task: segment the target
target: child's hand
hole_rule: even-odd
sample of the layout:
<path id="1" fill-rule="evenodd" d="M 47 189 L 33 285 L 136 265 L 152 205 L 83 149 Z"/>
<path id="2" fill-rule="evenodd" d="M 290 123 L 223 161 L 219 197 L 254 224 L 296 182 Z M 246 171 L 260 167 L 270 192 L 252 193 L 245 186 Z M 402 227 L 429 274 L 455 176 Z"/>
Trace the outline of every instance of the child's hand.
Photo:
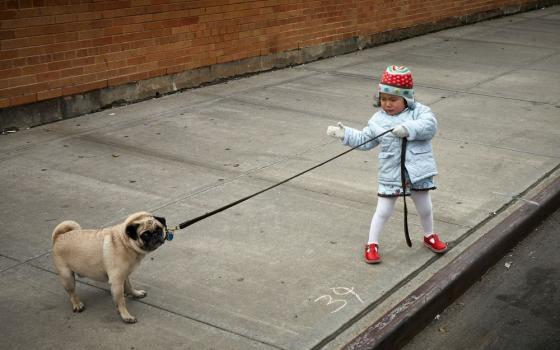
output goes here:
<path id="1" fill-rule="evenodd" d="M 394 135 L 400 138 L 405 138 L 409 136 L 408 130 L 402 125 L 398 125 L 400 126 L 395 127 L 392 132 Z"/>
<path id="2" fill-rule="evenodd" d="M 345 135 L 345 127 L 340 121 L 339 123 L 338 121 L 337 126 L 328 126 L 327 131 L 327 135 L 338 138 L 343 139 Z"/>

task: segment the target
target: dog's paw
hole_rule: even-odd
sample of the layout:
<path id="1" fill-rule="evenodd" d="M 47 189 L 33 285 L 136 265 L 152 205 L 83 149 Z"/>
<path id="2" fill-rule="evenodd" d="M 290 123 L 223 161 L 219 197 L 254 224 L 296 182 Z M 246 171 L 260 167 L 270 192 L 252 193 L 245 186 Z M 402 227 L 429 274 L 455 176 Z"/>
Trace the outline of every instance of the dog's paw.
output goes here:
<path id="1" fill-rule="evenodd" d="M 136 323 L 137 321 L 138 320 L 134 317 L 130 315 L 126 316 L 121 316 L 123 322 L 130 324 Z"/>
<path id="2" fill-rule="evenodd" d="M 147 292 L 143 290 L 134 290 L 132 293 L 132 297 L 138 299 L 143 298 L 147 296 Z"/>
<path id="3" fill-rule="evenodd" d="M 73 312 L 76 313 L 80 313 L 85 310 L 85 305 L 81 302 L 78 303 L 73 305 Z"/>

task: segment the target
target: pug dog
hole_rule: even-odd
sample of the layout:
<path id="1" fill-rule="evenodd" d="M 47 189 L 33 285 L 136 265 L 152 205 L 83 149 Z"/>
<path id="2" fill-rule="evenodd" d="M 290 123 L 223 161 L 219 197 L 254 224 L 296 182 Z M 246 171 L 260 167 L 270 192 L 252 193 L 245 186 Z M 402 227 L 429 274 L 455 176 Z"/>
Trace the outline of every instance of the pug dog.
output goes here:
<path id="1" fill-rule="evenodd" d="M 92 229 L 82 229 L 76 221 L 65 221 L 56 226 L 52 234 L 54 264 L 62 284 L 69 295 L 74 313 L 84 311 L 84 305 L 77 296 L 75 290 L 75 275 L 89 278 L 96 281 L 109 283 L 112 296 L 118 312 L 124 323 L 135 323 L 137 319 L 128 312 L 125 302 L 125 293 L 135 298 L 142 298 L 147 295 L 146 291 L 134 289 L 130 281 L 129 277 L 145 256 L 159 247 L 168 239 L 168 235 L 165 218 L 154 216 L 147 212 L 138 212 L 129 216 L 123 223 L 110 227 L 98 230 Z"/>

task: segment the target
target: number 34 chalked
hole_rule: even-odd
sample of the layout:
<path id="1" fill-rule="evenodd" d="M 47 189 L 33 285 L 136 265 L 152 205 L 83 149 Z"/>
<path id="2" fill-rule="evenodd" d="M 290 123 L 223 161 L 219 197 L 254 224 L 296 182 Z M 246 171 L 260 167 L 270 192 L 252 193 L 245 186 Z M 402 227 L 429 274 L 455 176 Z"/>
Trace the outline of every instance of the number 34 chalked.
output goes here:
<path id="1" fill-rule="evenodd" d="M 332 293 L 323 295 L 315 299 L 314 302 L 322 301 L 327 303 L 325 304 L 335 309 L 330 313 L 335 313 L 341 310 L 347 305 L 349 300 L 354 300 L 354 296 L 360 303 L 364 303 L 358 294 L 354 291 L 354 287 L 350 288 L 344 287 L 335 287 L 330 289 Z"/>

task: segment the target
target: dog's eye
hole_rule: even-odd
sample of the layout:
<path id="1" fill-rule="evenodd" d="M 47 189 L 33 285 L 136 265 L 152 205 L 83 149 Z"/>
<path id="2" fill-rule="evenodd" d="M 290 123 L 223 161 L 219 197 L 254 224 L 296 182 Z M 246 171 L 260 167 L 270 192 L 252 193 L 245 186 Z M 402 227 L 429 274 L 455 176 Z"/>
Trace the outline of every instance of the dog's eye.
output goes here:
<path id="1" fill-rule="evenodd" d="M 152 230 L 148 230 L 144 231 L 140 234 L 140 236 L 145 237 L 150 237 L 159 235 L 163 233 L 163 231 L 161 228 L 157 227 Z"/>

